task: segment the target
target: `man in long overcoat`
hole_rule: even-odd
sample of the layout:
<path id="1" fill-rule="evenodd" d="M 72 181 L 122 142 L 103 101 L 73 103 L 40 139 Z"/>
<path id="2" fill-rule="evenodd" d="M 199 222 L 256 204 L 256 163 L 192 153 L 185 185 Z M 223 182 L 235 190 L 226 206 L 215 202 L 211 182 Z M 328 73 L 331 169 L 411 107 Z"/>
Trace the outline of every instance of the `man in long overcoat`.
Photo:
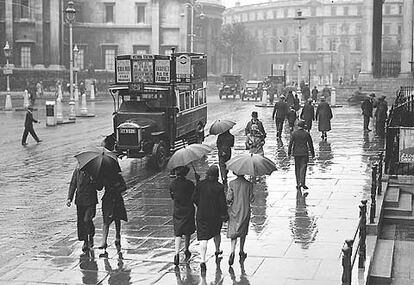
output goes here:
<path id="1" fill-rule="evenodd" d="M 275 103 L 273 111 L 272 118 L 276 123 L 277 137 L 280 138 L 282 133 L 284 120 L 285 120 L 289 110 L 288 104 L 285 101 L 285 96 L 281 95 L 279 101 Z"/>
<path id="2" fill-rule="evenodd" d="M 33 111 L 33 109 L 30 105 L 27 110 L 26 116 L 25 119 L 24 130 L 21 143 L 24 147 L 25 146 L 28 144 L 26 142 L 28 134 L 30 133 L 32 137 L 36 140 L 37 143 L 41 142 L 43 140 L 40 140 L 34 130 L 33 126 L 33 122 L 38 123 L 40 123 L 41 122 L 35 119 L 34 119 L 32 111 Z"/>
<path id="3" fill-rule="evenodd" d="M 315 102 L 317 101 L 318 93 L 319 92 L 316 86 L 315 85 L 311 92 L 312 96 L 312 100 Z"/>
<path id="4" fill-rule="evenodd" d="M 223 133 L 218 135 L 216 145 L 217 145 L 219 162 L 220 171 L 223 183 L 226 188 L 227 182 L 227 175 L 228 171 L 226 168 L 226 164 L 225 164 L 231 157 L 231 148 L 234 147 L 234 137 L 230 132 L 228 129 L 227 131 Z"/>
<path id="5" fill-rule="evenodd" d="M 316 120 L 315 119 L 315 114 L 314 107 L 312 104 L 313 100 L 312 98 L 308 98 L 303 108 L 301 113 L 300 118 L 305 121 L 306 128 L 309 132 L 311 130 L 312 126 L 312 121 Z"/>
<path id="6" fill-rule="evenodd" d="M 84 241 L 82 249 L 85 253 L 89 248 L 93 248 L 94 243 L 93 238 L 95 234 L 95 228 L 93 220 L 96 214 L 96 204 L 98 204 L 97 191 L 98 189 L 102 189 L 90 175 L 77 167 L 73 173 L 69 188 L 66 205 L 70 207 L 76 192 L 75 202 L 77 209 L 77 224 L 78 240 Z"/>
<path id="7" fill-rule="evenodd" d="M 364 131 L 371 131 L 369 128 L 370 117 L 371 118 L 373 114 L 373 99 L 371 98 L 375 97 L 375 93 L 371 93 L 369 97 L 365 98 L 362 104 L 361 105 L 362 112 L 364 119 L 364 126 L 363 124 Z"/>
<path id="8" fill-rule="evenodd" d="M 385 96 L 383 96 L 379 98 L 378 104 L 375 112 L 376 124 L 376 135 L 382 138 L 385 136 L 385 125 L 387 117 L 387 113 L 388 109 L 387 103 L 385 100 Z"/>
<path id="9" fill-rule="evenodd" d="M 310 89 L 307 83 L 306 83 L 302 90 L 302 92 L 303 98 L 305 102 L 309 99 L 311 94 L 310 93 Z"/>
<path id="10" fill-rule="evenodd" d="M 318 130 L 322 133 L 321 138 L 326 140 L 327 138 L 327 132 L 331 130 L 331 120 L 333 116 L 331 108 L 327 102 L 326 103 L 325 97 L 321 97 L 321 101 L 318 105 L 316 112 L 316 119 L 318 122 Z"/>
<path id="11" fill-rule="evenodd" d="M 328 85 L 329 84 L 326 84 L 322 91 L 322 96 L 326 98 L 326 99 L 330 98 L 331 94 L 331 91 Z"/>
<path id="12" fill-rule="evenodd" d="M 288 152 L 288 156 L 293 155 L 295 160 L 295 173 L 297 185 L 296 187 L 299 192 L 301 189 L 301 187 L 306 190 L 308 189 L 305 183 L 305 179 L 306 175 L 307 165 L 309 161 L 309 153 L 312 157 L 316 157 L 315 156 L 314 148 L 311 136 L 308 132 L 304 130 L 305 126 L 305 121 L 298 121 L 298 129 L 292 135 L 289 143 Z"/>

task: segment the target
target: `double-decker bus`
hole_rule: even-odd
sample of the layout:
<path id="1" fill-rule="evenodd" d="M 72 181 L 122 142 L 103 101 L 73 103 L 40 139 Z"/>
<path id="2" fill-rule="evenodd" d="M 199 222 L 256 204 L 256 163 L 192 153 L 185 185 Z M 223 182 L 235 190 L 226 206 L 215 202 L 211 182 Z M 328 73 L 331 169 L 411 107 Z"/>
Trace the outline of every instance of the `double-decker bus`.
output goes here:
<path id="1" fill-rule="evenodd" d="M 186 144 L 201 142 L 204 138 L 204 129 L 207 119 L 206 87 L 207 83 L 207 59 L 204 54 L 194 53 L 173 53 L 169 56 L 163 55 L 118 55 L 115 60 L 116 69 L 115 74 L 115 84 L 109 87 L 114 102 L 113 125 L 113 132 L 114 144 L 109 147 L 120 155 L 125 155 L 132 158 L 150 157 L 153 166 L 159 169 L 163 168 L 172 153 Z"/>

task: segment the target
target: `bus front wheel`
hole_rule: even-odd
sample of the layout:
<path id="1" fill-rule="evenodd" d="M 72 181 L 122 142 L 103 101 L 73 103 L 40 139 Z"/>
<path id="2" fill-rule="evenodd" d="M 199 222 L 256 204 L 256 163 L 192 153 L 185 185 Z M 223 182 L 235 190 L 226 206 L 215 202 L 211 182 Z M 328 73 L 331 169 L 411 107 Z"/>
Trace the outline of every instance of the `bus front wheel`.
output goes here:
<path id="1" fill-rule="evenodd" d="M 155 169 L 160 170 L 164 168 L 166 164 L 167 160 L 166 155 L 167 157 L 167 151 L 166 153 L 165 145 L 163 141 L 161 141 L 159 142 L 154 144 L 151 157 L 151 162 Z"/>

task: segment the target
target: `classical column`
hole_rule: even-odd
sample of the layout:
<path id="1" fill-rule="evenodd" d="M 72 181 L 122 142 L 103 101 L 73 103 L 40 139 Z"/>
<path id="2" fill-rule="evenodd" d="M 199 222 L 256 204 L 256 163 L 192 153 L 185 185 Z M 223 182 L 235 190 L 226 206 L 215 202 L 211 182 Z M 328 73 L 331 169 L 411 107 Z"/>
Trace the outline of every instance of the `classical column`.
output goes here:
<path id="1" fill-rule="evenodd" d="M 403 5 L 403 17 L 402 34 L 401 63 L 401 69 L 399 77 L 407 78 L 408 77 L 412 77 L 411 70 L 411 66 L 410 61 L 413 60 L 412 56 L 413 50 L 412 52 L 413 42 L 413 0 L 404 0 Z"/>
<path id="2" fill-rule="evenodd" d="M 32 1 L 34 2 L 30 2 L 30 9 L 33 9 L 33 15 L 35 22 L 35 26 L 36 40 L 34 58 L 34 68 L 44 68 L 44 54 L 43 31 L 43 1 Z"/>
<path id="3" fill-rule="evenodd" d="M 362 34 L 362 38 L 361 61 L 361 71 L 358 78 L 358 81 L 372 78 L 372 54 L 373 32 L 373 11 L 374 5 L 373 0 L 364 0 L 363 3 L 363 9 Z"/>
<path id="4" fill-rule="evenodd" d="M 50 47 L 49 46 L 50 53 L 49 58 L 50 62 L 49 69 L 63 69 L 64 67 L 60 65 L 60 42 L 61 44 L 60 37 L 61 28 L 60 15 L 60 1 L 54 0 L 56 1 L 50 1 L 50 39 L 49 43 Z"/>
<path id="5" fill-rule="evenodd" d="M 14 48 L 13 43 L 14 43 L 13 30 L 13 0 L 6 0 L 5 3 L 5 31 L 6 35 L 5 40 L 7 40 L 12 48 Z"/>
<path id="6" fill-rule="evenodd" d="M 159 0 L 152 0 L 152 26 L 151 24 L 152 30 L 152 39 L 151 50 L 153 54 L 159 54 L 160 50 L 160 4 Z"/>
<path id="7" fill-rule="evenodd" d="M 381 67 L 382 63 L 382 16 L 383 0 L 374 0 L 373 19 L 373 39 L 372 46 L 373 54 L 372 56 L 373 66 L 372 68 L 373 76 L 378 78 L 381 77 L 381 73 L 382 69 Z"/>

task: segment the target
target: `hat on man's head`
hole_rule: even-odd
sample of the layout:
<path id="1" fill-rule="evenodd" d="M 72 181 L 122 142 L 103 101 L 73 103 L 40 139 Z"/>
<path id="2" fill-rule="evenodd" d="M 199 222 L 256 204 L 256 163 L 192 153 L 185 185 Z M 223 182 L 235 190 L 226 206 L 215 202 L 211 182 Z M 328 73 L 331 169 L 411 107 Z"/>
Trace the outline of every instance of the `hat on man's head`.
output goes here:
<path id="1" fill-rule="evenodd" d="M 33 106 L 28 106 L 27 109 L 33 111 Z"/>
<path id="2" fill-rule="evenodd" d="M 372 97 L 375 97 L 375 93 L 372 93 L 368 96 Z"/>
<path id="3" fill-rule="evenodd" d="M 219 176 L 219 169 L 217 165 L 214 164 L 210 166 L 206 173 L 207 176 L 218 178 Z"/>
<path id="4" fill-rule="evenodd" d="M 300 120 L 297 125 L 299 128 L 305 128 L 306 126 L 306 124 L 304 120 Z"/>
<path id="5" fill-rule="evenodd" d="M 327 99 L 323 96 L 321 96 L 320 99 L 321 102 L 325 102 L 326 100 Z"/>
<path id="6" fill-rule="evenodd" d="M 258 117 L 258 113 L 255 111 L 253 111 L 251 115 L 252 117 L 257 118 Z"/>

